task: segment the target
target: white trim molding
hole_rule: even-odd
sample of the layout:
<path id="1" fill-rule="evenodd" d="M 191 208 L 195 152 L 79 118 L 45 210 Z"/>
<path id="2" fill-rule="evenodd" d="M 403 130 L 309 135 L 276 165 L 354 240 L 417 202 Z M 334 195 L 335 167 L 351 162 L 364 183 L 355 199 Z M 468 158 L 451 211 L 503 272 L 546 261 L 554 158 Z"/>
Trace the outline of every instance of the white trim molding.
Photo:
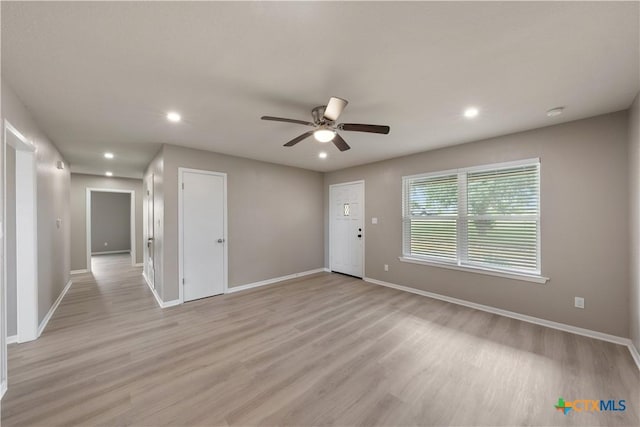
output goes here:
<path id="1" fill-rule="evenodd" d="M 143 267 L 144 265 L 144 263 L 137 263 L 133 265 L 136 267 Z"/>
<path id="2" fill-rule="evenodd" d="M 14 148 L 16 157 L 15 162 L 16 176 L 15 182 L 16 198 L 15 202 L 16 214 L 15 234 L 21 237 L 16 240 L 16 280 L 23 285 L 17 287 L 16 303 L 17 307 L 17 334 L 19 342 L 28 342 L 36 339 L 38 335 L 38 283 L 37 218 L 37 173 L 36 146 L 5 119 L 4 125 L 2 151 L 3 173 L 2 195 L 3 199 L 3 217 L 6 217 L 6 149 L 8 144 Z M 0 342 L 6 343 L 6 268 L 4 270 L 1 287 L 3 321 L 5 325 L 1 332 Z M 5 346 L 2 350 L 1 371 L 0 378 L 6 380 L 7 370 Z M 6 239 L 2 239 L 3 248 L 3 266 L 7 263 L 6 257 L 8 252 Z M 2 224 L 2 235 L 7 236 L 7 225 L 5 220 Z M 15 138 L 7 138 L 10 132 Z"/>
<path id="3" fill-rule="evenodd" d="M 309 275 L 324 272 L 329 270 L 324 268 L 323 268 L 315 269 L 297 273 L 256 282 L 238 286 L 229 287 L 226 292 L 228 294 L 247 290 L 259 287 L 265 286 L 292 279 Z"/>
<path id="4" fill-rule="evenodd" d="M 148 286 L 156 300 L 156 301 L 161 308 L 163 303 L 159 296 L 153 287 L 146 275 L 144 271 L 142 274 L 142 275 L 145 281 L 145 282 Z"/>
<path id="5" fill-rule="evenodd" d="M 80 269 L 78 270 L 72 270 L 70 271 L 70 275 L 74 275 L 87 273 L 90 271 L 86 269 Z"/>
<path id="6" fill-rule="evenodd" d="M 70 278 L 62 291 L 57 298 L 46 315 L 43 319 L 38 328 L 38 336 L 39 338 L 61 302 L 73 283 Z"/>
<path id="7" fill-rule="evenodd" d="M 640 354 L 638 350 L 635 346 L 633 342 L 631 341 L 628 345 L 628 347 L 632 357 L 634 360 L 639 370 L 640 370 Z"/>
<path id="8" fill-rule="evenodd" d="M 542 326 L 574 334 L 596 339 L 621 345 L 627 346 L 639 370 L 640 370 L 640 355 L 630 339 L 587 329 L 552 321 L 480 304 L 431 292 L 370 278 L 364 277 L 365 282 L 419 295 L 459 305 L 478 310 Z"/>
<path id="9" fill-rule="evenodd" d="M 107 255 L 112 254 L 131 253 L 131 250 L 115 250 L 113 251 L 109 251 L 93 252 L 91 253 L 92 257 L 94 255 Z"/>
<path id="10" fill-rule="evenodd" d="M 8 336 L 6 339 L 6 344 L 13 344 L 18 342 L 17 335 L 11 335 L 13 336 Z"/>
<path id="11" fill-rule="evenodd" d="M 462 266 L 453 263 L 433 262 L 426 260 L 404 256 L 398 257 L 401 262 L 410 263 L 448 269 L 487 275 L 532 282 L 544 284 L 551 279 L 547 277 L 536 275 L 531 275 L 523 273 L 511 272 L 488 269 L 488 268 Z"/>
<path id="12" fill-rule="evenodd" d="M 175 306 L 181 304 L 180 300 L 177 299 L 172 301 L 164 302 L 157 293 L 148 279 L 145 273 L 143 271 L 142 275 L 145 281 L 152 293 L 155 298 L 157 303 L 160 308 L 166 308 Z"/>

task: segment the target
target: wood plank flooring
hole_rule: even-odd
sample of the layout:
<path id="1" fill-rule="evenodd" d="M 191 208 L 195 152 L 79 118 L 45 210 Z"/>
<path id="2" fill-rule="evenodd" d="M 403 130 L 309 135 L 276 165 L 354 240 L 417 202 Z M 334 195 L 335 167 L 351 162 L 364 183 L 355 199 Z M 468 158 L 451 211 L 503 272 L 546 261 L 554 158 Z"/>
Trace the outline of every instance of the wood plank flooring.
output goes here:
<path id="1" fill-rule="evenodd" d="M 72 286 L 39 341 L 9 346 L 9 389 L 2 402 L 2 426 L 55 425 L 295 425 L 384 426 L 399 425 L 570 425 L 639 426 L 640 375 L 625 347 L 565 333 L 328 273 L 309 276 L 258 289 L 201 300 L 161 310 L 141 277 L 141 269 L 128 266 L 128 255 L 97 257 L 93 274 L 74 276 Z M 626 412 L 571 413 L 564 415 L 553 407 L 558 399 L 626 399 Z"/>

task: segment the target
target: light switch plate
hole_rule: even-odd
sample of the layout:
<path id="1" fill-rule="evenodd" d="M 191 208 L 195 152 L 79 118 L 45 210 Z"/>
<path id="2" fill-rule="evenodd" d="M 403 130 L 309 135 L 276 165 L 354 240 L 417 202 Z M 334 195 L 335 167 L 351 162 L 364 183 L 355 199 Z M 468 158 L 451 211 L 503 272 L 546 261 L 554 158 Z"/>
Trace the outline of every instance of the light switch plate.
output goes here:
<path id="1" fill-rule="evenodd" d="M 582 310 L 585 306 L 585 303 L 584 298 L 580 297 L 575 297 L 574 302 L 574 306 L 577 308 L 581 308 Z"/>
<path id="2" fill-rule="evenodd" d="M 377 224 L 378 222 L 378 218 L 376 217 L 372 217 L 372 224 Z"/>

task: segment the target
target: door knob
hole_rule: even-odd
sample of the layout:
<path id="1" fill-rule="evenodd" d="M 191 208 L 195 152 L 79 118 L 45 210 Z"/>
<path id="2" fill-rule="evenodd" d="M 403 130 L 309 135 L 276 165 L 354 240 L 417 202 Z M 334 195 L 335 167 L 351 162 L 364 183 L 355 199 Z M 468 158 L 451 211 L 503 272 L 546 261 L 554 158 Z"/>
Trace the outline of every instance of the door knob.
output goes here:
<path id="1" fill-rule="evenodd" d="M 219 243 L 223 243 L 225 240 L 226 239 L 220 238 L 216 241 Z"/>

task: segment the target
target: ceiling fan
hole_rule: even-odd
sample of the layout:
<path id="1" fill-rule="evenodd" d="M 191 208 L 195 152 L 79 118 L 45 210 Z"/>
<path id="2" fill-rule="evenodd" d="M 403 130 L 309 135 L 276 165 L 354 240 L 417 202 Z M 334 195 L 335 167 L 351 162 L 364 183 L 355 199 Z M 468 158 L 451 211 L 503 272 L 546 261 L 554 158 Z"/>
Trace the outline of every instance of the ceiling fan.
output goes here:
<path id="1" fill-rule="evenodd" d="M 366 124 L 344 123 L 337 124 L 336 121 L 348 103 L 348 101 L 337 97 L 331 97 L 327 105 L 313 108 L 311 112 L 313 121 L 308 121 L 268 116 L 261 116 L 262 120 L 276 121 L 299 124 L 313 127 L 314 129 L 304 133 L 288 142 L 283 146 L 291 147 L 312 135 L 318 141 L 322 143 L 332 141 L 340 151 L 345 151 L 351 148 L 338 133 L 338 131 L 352 131 L 383 134 L 388 134 L 390 130 L 389 126 L 374 125 Z"/>

